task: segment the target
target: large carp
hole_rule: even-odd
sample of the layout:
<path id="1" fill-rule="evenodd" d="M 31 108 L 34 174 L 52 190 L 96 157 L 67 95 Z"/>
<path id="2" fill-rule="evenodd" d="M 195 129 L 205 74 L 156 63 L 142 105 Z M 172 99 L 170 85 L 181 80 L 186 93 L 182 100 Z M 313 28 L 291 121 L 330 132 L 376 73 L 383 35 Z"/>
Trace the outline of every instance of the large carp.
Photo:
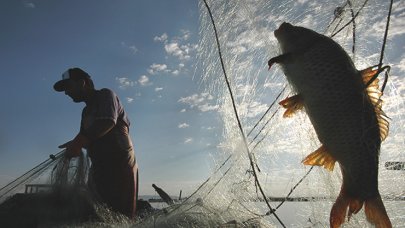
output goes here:
<path id="1" fill-rule="evenodd" d="M 348 209 L 348 217 L 360 211 L 364 204 L 365 213 L 368 221 L 380 228 L 392 227 L 391 223 L 387 214 L 378 189 L 378 172 L 379 156 L 381 141 L 385 139 L 388 133 L 388 121 L 382 110 L 381 93 L 378 88 L 378 79 L 372 80 L 373 76 L 377 74 L 377 70 L 372 68 L 358 71 L 351 59 L 341 46 L 328 37 L 303 27 L 294 26 L 288 23 L 283 23 L 274 33 L 281 47 L 282 55 L 270 59 L 268 63 L 270 68 L 274 63 L 280 64 L 289 82 L 297 94 L 280 102 L 286 110 L 284 117 L 290 116 L 298 110 L 305 109 L 321 143 L 321 147 L 306 157 L 302 162 L 307 165 L 322 166 L 329 170 L 333 170 L 336 161 L 339 163 L 343 178 L 343 182 L 340 193 L 331 210 L 330 217 L 330 227 L 339 227 L 344 222 Z"/>

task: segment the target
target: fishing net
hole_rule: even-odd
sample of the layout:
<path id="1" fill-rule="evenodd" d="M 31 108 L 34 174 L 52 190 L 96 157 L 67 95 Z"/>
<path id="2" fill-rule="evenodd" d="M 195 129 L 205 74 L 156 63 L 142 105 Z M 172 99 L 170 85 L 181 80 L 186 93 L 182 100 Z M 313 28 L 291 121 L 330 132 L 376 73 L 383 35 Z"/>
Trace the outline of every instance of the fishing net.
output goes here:
<path id="1" fill-rule="evenodd" d="M 82 152 L 79 157 L 68 159 L 64 156 L 65 150 L 51 156 L 46 160 L 21 176 L 0 189 L 0 222 L 3 227 L 43 227 L 66 226 L 105 226 L 109 224 L 122 225 L 129 224 L 130 220 L 123 216 L 112 211 L 94 197 L 88 187 L 88 174 L 90 165 L 90 161 L 86 154 Z"/>
<path id="2" fill-rule="evenodd" d="M 110 226 L 158 227 L 328 227 L 330 209 L 339 192 L 342 180 L 338 166 L 331 172 L 318 167 L 311 168 L 302 164 L 301 160 L 321 145 L 306 114 L 302 112 L 289 119 L 283 118 L 278 102 L 293 93 L 278 65 L 267 71 L 267 61 L 281 53 L 273 32 L 283 21 L 309 28 L 331 37 L 345 48 L 353 59 L 358 70 L 378 64 L 382 55 L 381 46 L 390 46 L 390 41 L 384 42 L 384 30 L 389 9 L 389 2 L 373 0 L 329 1 L 314 0 L 310 1 L 240 0 L 199 0 L 200 22 L 200 35 L 197 70 L 201 82 L 207 93 L 214 95 L 219 105 L 223 131 L 221 142 L 213 156 L 212 174 L 193 193 L 180 203 L 176 203 L 133 223 L 97 205 L 89 195 L 86 187 L 88 167 L 88 159 L 82 156 L 69 162 L 63 158 L 63 151 L 50 158 L 0 190 L 0 217 L 11 205 L 5 203 L 19 192 L 45 192 L 47 198 L 59 194 L 54 200 L 59 200 L 57 206 L 40 204 L 30 210 L 44 209 L 37 217 L 48 217 L 48 221 L 68 221 L 68 216 L 79 217 L 88 222 L 81 225 L 85 227 Z M 390 133 L 381 148 L 379 175 L 379 189 L 389 216 L 394 227 L 400 227 L 405 225 L 404 202 L 405 176 L 404 167 L 405 121 L 404 80 L 393 65 L 383 96 L 383 109 L 390 118 Z M 366 221 L 363 209 L 343 225 L 347 227 L 365 227 L 370 226 Z M 395 1 L 392 13 L 403 14 L 405 2 Z M 51 217 L 50 212 L 55 209 L 66 217 Z M 78 207 L 86 210 L 72 213 Z M 386 57 L 382 63 L 391 65 Z M 73 210 L 63 213 L 67 207 Z M 17 219 L 10 225 L 16 225 Z M 35 220 L 31 225 L 38 225 Z"/>
<path id="3" fill-rule="evenodd" d="M 301 160 L 311 152 L 319 148 L 320 144 L 307 115 L 303 112 L 287 119 L 283 118 L 278 102 L 292 93 L 291 89 L 279 67 L 274 65 L 271 70 L 267 71 L 267 60 L 282 53 L 272 32 L 283 22 L 306 27 L 331 37 L 349 52 L 358 70 L 379 64 L 384 53 L 381 48 L 390 45 L 390 41 L 384 42 L 384 31 L 390 6 L 389 1 L 320 1 L 216 0 L 199 1 L 200 15 L 200 36 L 197 72 L 202 72 L 201 80 L 207 93 L 215 95 L 218 103 L 223 127 L 222 141 L 214 156 L 213 174 L 188 198 L 180 204 L 169 207 L 137 225 L 141 227 L 328 227 L 330 210 L 339 193 L 342 180 L 340 169 L 337 165 L 332 173 L 318 167 L 311 168 L 302 164 Z M 394 227 L 404 226 L 405 222 L 404 207 L 405 172 L 402 163 L 405 159 L 403 151 L 405 139 L 404 120 L 405 102 L 401 95 L 404 82 L 394 67 L 388 79 L 383 98 L 383 109 L 390 118 L 390 130 L 388 138 L 382 143 L 379 170 L 379 189 L 389 216 Z M 343 225 L 347 227 L 364 227 L 371 226 L 366 220 L 363 209 Z M 392 8 L 394 13 L 403 14 L 404 2 L 397 1 Z M 380 82 L 383 83 L 384 74 L 380 73 Z M 385 58 L 382 64 L 391 64 Z"/>
<path id="4" fill-rule="evenodd" d="M 16 179 L 0 189 L 0 204 L 2 203 L 10 197 L 17 193 L 21 192 L 25 192 L 30 193 L 34 191 L 39 191 L 48 190 L 46 185 L 53 181 L 50 179 L 52 171 L 56 164 L 60 161 L 63 156 L 63 151 L 55 155 L 51 155 L 49 159 L 46 160 Z M 30 186 L 26 187 L 26 184 L 38 185 L 38 188 L 32 189 Z"/>

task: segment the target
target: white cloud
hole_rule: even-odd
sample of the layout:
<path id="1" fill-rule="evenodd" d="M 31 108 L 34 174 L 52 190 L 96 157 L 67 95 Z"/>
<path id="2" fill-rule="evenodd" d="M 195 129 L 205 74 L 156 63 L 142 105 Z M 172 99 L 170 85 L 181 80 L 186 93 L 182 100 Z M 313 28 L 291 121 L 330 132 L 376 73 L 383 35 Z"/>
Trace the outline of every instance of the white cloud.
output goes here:
<path id="1" fill-rule="evenodd" d="M 297 25 L 302 26 L 308 28 L 314 28 L 318 27 L 317 24 L 317 17 L 313 15 L 317 15 L 315 14 L 309 14 L 305 15 L 297 24 Z"/>
<path id="2" fill-rule="evenodd" d="M 178 128 L 188 128 L 190 125 L 186 123 L 182 123 L 178 125 Z"/>
<path id="3" fill-rule="evenodd" d="M 243 94 L 250 93 L 254 89 L 253 85 L 243 84 L 238 84 L 236 90 L 237 88 L 238 94 Z"/>
<path id="4" fill-rule="evenodd" d="M 237 55 L 237 54 L 241 54 L 249 50 L 254 50 L 259 49 L 266 48 L 266 42 L 263 40 L 258 39 L 257 40 L 255 36 L 252 36 L 252 32 L 247 30 L 238 34 L 238 36 L 234 37 L 227 42 L 226 45 L 231 48 L 230 50 L 232 54 Z M 269 34 L 268 28 L 266 31 L 264 28 L 257 28 L 256 33 L 265 34 Z M 269 36 L 270 39 L 275 36 Z"/>
<path id="5" fill-rule="evenodd" d="M 197 50 L 198 45 L 189 43 L 190 37 L 191 39 L 192 34 L 189 30 L 181 29 L 178 36 L 173 37 L 169 37 L 167 33 L 163 33 L 162 35 L 153 37 L 154 41 L 161 42 L 163 43 L 163 47 L 166 54 L 166 59 L 172 58 L 176 59 L 180 62 L 177 66 L 173 65 L 159 64 L 154 64 L 148 68 L 148 72 L 152 75 L 161 72 L 169 73 L 174 76 L 177 76 L 183 73 L 188 71 L 185 63 L 191 59 L 195 54 L 196 48 Z M 159 68 L 165 66 L 165 68 Z"/>
<path id="6" fill-rule="evenodd" d="M 184 142 L 184 144 L 190 144 L 193 140 L 193 138 L 186 138 Z"/>
<path id="7" fill-rule="evenodd" d="M 405 55 L 404 55 L 400 62 L 396 65 L 394 67 L 398 68 L 399 71 L 403 73 L 405 73 Z"/>
<path id="8" fill-rule="evenodd" d="M 134 100 L 134 98 L 128 97 L 126 97 L 127 103 L 132 103 Z"/>
<path id="9" fill-rule="evenodd" d="M 302 5 L 308 2 L 308 0 L 298 0 L 297 2 Z"/>
<path id="10" fill-rule="evenodd" d="M 133 87 L 136 83 L 137 82 L 132 81 L 128 78 L 124 77 L 116 77 L 116 80 L 119 84 L 119 88 L 124 89 L 125 89 L 129 87 Z"/>
<path id="11" fill-rule="evenodd" d="M 184 40 L 188 40 L 191 36 L 191 32 L 188 30 L 184 30 L 182 29 L 181 31 L 182 35 L 181 39 Z"/>
<path id="12" fill-rule="evenodd" d="M 213 100 L 213 96 L 208 93 L 201 93 L 201 96 L 207 99 L 208 100 Z"/>
<path id="13" fill-rule="evenodd" d="M 181 97 L 178 101 L 178 102 L 183 103 L 190 105 L 191 108 L 197 107 L 200 111 L 205 112 L 210 111 L 214 111 L 219 109 L 219 105 L 215 105 L 209 104 L 210 103 L 208 102 L 213 100 L 213 96 L 207 93 L 203 93 L 199 94 L 194 94 L 190 96 L 186 97 Z"/>
<path id="14" fill-rule="evenodd" d="M 165 42 L 167 41 L 168 37 L 169 36 L 165 33 L 164 33 L 160 36 L 156 36 L 154 37 L 154 41 Z"/>
<path id="15" fill-rule="evenodd" d="M 193 107 L 204 101 L 204 99 L 201 95 L 195 94 L 192 95 L 187 97 L 181 97 L 178 101 L 178 102 L 190 104 L 191 106 L 192 107 Z"/>
<path id="16" fill-rule="evenodd" d="M 133 54 L 137 53 L 138 51 L 137 47 L 134 45 L 129 45 L 124 42 L 121 42 L 121 46 L 125 48 L 130 50 Z"/>
<path id="17" fill-rule="evenodd" d="M 180 72 L 179 70 L 176 70 L 172 71 L 172 74 L 177 76 L 178 74 L 179 76 Z"/>
<path id="18" fill-rule="evenodd" d="M 186 112 L 186 109 L 183 109 L 179 111 L 182 113 Z"/>
<path id="19" fill-rule="evenodd" d="M 178 43 L 173 42 L 165 45 L 165 49 L 167 53 L 175 56 L 183 56 L 183 52 L 180 48 Z"/>
<path id="20" fill-rule="evenodd" d="M 23 2 L 24 7 L 27 8 L 36 8 L 35 4 L 34 3 L 25 1 L 26 2 Z"/>
<path id="21" fill-rule="evenodd" d="M 196 49 L 196 45 L 188 44 L 182 45 L 177 41 L 173 41 L 169 43 L 166 43 L 164 47 L 166 52 L 170 55 L 171 55 L 178 58 L 180 60 L 189 60 L 191 57 L 191 52 L 195 50 Z"/>
<path id="22" fill-rule="evenodd" d="M 393 6 L 392 10 L 393 10 L 391 17 L 390 25 L 389 30 L 388 36 L 391 38 L 405 34 L 405 1 L 397 1 Z M 386 24 L 386 18 L 385 16 L 383 17 L 379 17 L 377 22 L 372 26 L 371 30 L 367 33 L 377 38 L 382 38 L 385 32 Z"/>
<path id="23" fill-rule="evenodd" d="M 268 108 L 266 104 L 259 103 L 259 102 L 254 101 L 250 103 L 242 103 L 239 107 L 240 115 L 242 115 L 248 117 L 255 117 L 260 114 L 265 112 Z"/>
<path id="24" fill-rule="evenodd" d="M 192 34 L 189 30 L 184 29 L 180 29 L 180 33 L 182 33 L 178 36 L 176 36 L 172 38 L 173 41 L 182 42 L 189 40 Z"/>
<path id="25" fill-rule="evenodd" d="M 387 139 L 390 140 L 395 134 L 395 137 L 402 137 L 397 133 L 392 133 L 397 131 L 397 129 L 403 132 L 405 107 L 405 79 L 402 75 L 397 77 L 393 71 L 393 75 L 390 75 L 387 85 L 386 89 L 382 98 L 383 100 L 383 109 L 386 114 L 391 118 L 389 122 L 390 122 L 390 131 L 389 135 Z"/>
<path id="26" fill-rule="evenodd" d="M 135 53 L 139 51 L 138 50 L 135 46 L 131 46 L 129 47 L 131 51 L 135 54 Z"/>
<path id="27" fill-rule="evenodd" d="M 138 82 L 141 84 L 139 85 L 146 86 L 150 85 L 152 84 L 149 79 L 146 75 L 142 75 L 139 79 Z"/>
<path id="28" fill-rule="evenodd" d="M 281 88 L 283 85 L 283 83 L 279 83 L 275 82 L 276 83 L 272 82 L 267 82 L 262 86 L 265 88 L 272 88 L 270 89 L 277 88 Z"/>
<path id="29" fill-rule="evenodd" d="M 161 87 L 156 87 L 155 90 L 156 92 L 161 91 L 164 89 Z"/>
<path id="30" fill-rule="evenodd" d="M 197 107 L 203 112 L 212 111 L 218 110 L 219 109 L 219 105 L 214 105 L 204 104 Z"/>
<path id="31" fill-rule="evenodd" d="M 169 71 L 167 69 L 167 65 L 165 64 L 158 64 L 154 63 L 149 67 L 148 72 L 153 75 L 155 74 L 163 71 L 165 72 Z"/>
<path id="32" fill-rule="evenodd" d="M 389 32 L 388 35 L 391 38 L 393 38 L 397 36 L 405 34 L 405 17 L 400 18 L 398 17 L 393 17 L 392 19 L 392 23 L 390 26 Z M 375 23 L 372 29 L 373 30 L 371 34 L 376 37 L 381 38 L 385 32 L 386 23 L 385 21 L 382 21 Z"/>
<path id="33" fill-rule="evenodd" d="M 178 63 L 178 69 L 172 70 L 171 74 L 172 72 L 172 76 L 173 75 L 177 76 L 178 75 L 185 70 L 186 72 L 187 70 L 185 69 L 185 65 L 184 63 L 180 63 L 179 65 Z"/>

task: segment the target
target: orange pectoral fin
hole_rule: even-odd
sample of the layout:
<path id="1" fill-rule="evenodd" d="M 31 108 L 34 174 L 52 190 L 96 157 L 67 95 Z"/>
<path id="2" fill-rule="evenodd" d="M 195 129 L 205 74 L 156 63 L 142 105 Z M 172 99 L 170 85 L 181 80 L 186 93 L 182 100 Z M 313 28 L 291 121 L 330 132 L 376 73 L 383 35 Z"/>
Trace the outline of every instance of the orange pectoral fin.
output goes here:
<path id="1" fill-rule="evenodd" d="M 296 111 L 300 110 L 304 107 L 303 102 L 302 96 L 299 95 L 299 94 L 291 97 L 289 97 L 279 102 L 280 105 L 286 109 L 283 116 L 284 118 L 289 117 L 291 117 Z"/>
<path id="2" fill-rule="evenodd" d="M 270 70 L 273 64 L 276 63 L 283 63 L 292 62 L 293 60 L 293 54 L 291 53 L 284 53 L 286 54 L 282 54 L 278 56 L 271 58 L 268 62 L 269 69 L 268 67 L 269 71 Z"/>
<path id="3" fill-rule="evenodd" d="M 302 162 L 305 165 L 318 166 L 322 166 L 326 169 L 330 171 L 333 171 L 336 160 L 336 159 L 332 157 L 324 145 L 323 145 L 315 151 L 308 155 Z"/>

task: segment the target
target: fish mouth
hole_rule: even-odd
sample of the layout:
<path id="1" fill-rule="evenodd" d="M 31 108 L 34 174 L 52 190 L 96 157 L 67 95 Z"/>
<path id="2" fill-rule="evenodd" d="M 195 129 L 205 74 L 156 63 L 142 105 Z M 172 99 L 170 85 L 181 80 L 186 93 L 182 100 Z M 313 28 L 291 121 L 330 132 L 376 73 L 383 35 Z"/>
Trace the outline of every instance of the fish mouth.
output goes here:
<path id="1" fill-rule="evenodd" d="M 279 28 L 274 31 L 274 34 L 277 39 L 280 35 L 282 33 L 286 31 L 286 29 L 290 28 L 293 26 L 290 23 L 284 22 L 279 26 Z"/>
<path id="2" fill-rule="evenodd" d="M 277 29 L 274 31 L 274 35 L 277 39 L 278 37 L 280 32 L 279 29 Z"/>

